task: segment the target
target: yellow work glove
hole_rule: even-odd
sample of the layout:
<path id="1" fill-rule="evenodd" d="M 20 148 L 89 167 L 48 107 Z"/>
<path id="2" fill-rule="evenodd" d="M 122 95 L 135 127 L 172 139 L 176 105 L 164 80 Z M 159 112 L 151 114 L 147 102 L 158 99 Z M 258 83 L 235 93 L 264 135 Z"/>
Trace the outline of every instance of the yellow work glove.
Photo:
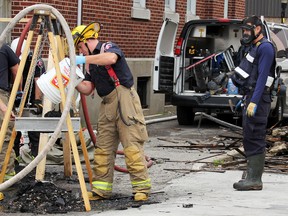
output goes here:
<path id="1" fill-rule="evenodd" d="M 0 194 L 0 201 L 4 200 L 4 195 L 1 191 Z"/>
<path id="2" fill-rule="evenodd" d="M 257 106 L 255 103 L 251 102 L 250 102 L 248 106 L 246 111 L 246 115 L 249 117 L 253 117 L 254 116 L 256 112 Z"/>

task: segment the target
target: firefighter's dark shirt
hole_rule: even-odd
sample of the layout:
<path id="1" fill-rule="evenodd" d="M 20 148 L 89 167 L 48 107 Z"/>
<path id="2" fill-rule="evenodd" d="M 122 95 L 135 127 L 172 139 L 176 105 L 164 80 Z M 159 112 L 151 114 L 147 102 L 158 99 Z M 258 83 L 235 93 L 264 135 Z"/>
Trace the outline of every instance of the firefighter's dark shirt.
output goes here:
<path id="1" fill-rule="evenodd" d="M 99 42 L 93 52 L 94 55 L 100 53 L 101 48 L 101 46 L 105 53 L 106 52 L 114 53 L 118 55 L 118 59 L 116 63 L 112 65 L 111 65 L 120 81 L 120 84 L 128 88 L 130 88 L 134 83 L 132 74 L 129 68 L 125 58 L 124 54 L 121 50 L 115 43 L 109 42 L 105 43 Z M 85 80 L 87 80 L 93 82 L 97 91 L 98 95 L 101 97 L 105 96 L 112 92 L 115 88 L 115 86 L 108 73 L 105 67 L 106 66 L 99 66 L 94 64 L 90 64 L 89 67 L 89 73 L 86 73 L 84 81 Z"/>
<path id="2" fill-rule="evenodd" d="M 3 44 L 1 48 L 0 49 L 0 89 L 7 91 L 10 91 L 10 84 L 12 76 L 12 74 L 10 70 L 10 68 L 14 66 L 20 62 L 19 58 L 16 55 L 13 51 L 7 44 Z"/>

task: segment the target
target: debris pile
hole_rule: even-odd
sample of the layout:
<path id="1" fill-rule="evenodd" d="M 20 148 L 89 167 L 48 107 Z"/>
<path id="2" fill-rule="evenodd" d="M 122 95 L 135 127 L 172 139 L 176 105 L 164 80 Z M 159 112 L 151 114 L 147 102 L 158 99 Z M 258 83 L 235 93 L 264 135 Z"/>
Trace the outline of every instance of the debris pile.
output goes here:
<path id="1" fill-rule="evenodd" d="M 159 147 L 191 150 L 195 150 L 201 152 L 205 151 L 210 152 L 211 156 L 210 156 L 192 161 L 172 161 L 167 159 L 165 162 L 182 162 L 186 164 L 197 163 L 206 163 L 206 166 L 199 170 L 189 169 L 191 168 L 175 169 L 164 169 L 169 171 L 184 172 L 197 172 L 201 171 L 220 172 L 225 172 L 225 170 L 233 170 L 237 169 L 242 170 L 246 170 L 246 159 L 242 143 L 243 137 L 241 131 L 229 131 L 225 130 L 225 132 L 212 138 L 199 140 L 195 139 L 191 140 L 185 140 L 178 141 L 165 139 L 159 137 L 158 139 L 170 144 L 162 144 L 157 147 Z M 275 173 L 288 174 L 288 126 L 275 127 L 267 130 L 266 145 L 265 171 Z M 236 150 L 239 154 L 230 155 L 225 159 L 218 160 L 217 157 L 226 155 L 231 150 Z M 210 162 L 206 161 L 209 157 Z"/>
<path id="2" fill-rule="evenodd" d="M 49 214 L 66 213 L 72 211 L 85 211 L 82 198 L 80 191 L 72 191 L 72 189 L 65 189 L 58 186 L 51 181 L 42 181 L 44 182 L 35 181 L 35 174 L 31 173 L 28 175 L 19 182 L 18 182 L 6 191 L 4 191 L 5 196 L 4 200 L 0 202 L 1 210 L 7 213 L 15 213 L 19 212 L 24 213 Z M 58 173 L 51 173 L 47 175 L 49 179 L 54 179 L 55 181 L 59 181 L 60 177 Z M 66 180 L 66 185 L 69 184 Z M 63 178 L 60 180 L 63 181 Z"/>
<path id="3" fill-rule="evenodd" d="M 284 126 L 282 127 L 281 127 L 273 129 L 271 135 L 267 136 L 267 141 L 269 146 L 268 153 L 273 156 L 277 156 L 284 155 L 288 154 L 288 126 Z"/>
<path id="4" fill-rule="evenodd" d="M 80 197 L 74 194 L 70 191 L 60 188 L 51 182 L 38 182 L 28 185 L 23 189 L 18 191 L 16 198 L 12 200 L 8 208 L 13 212 L 28 212 L 39 213 L 43 214 L 44 213 L 54 214 L 59 213 L 66 213 L 70 211 L 84 211 L 83 202 Z"/>

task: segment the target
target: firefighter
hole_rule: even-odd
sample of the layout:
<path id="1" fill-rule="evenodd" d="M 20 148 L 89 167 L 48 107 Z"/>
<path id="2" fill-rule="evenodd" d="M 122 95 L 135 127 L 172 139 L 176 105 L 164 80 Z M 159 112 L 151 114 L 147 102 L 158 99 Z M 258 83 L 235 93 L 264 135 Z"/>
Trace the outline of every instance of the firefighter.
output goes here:
<path id="1" fill-rule="evenodd" d="M 83 56 L 76 56 L 76 64 L 86 64 L 86 71 L 85 79 L 75 88 L 82 94 L 89 95 L 93 92 L 95 87 L 98 94 L 102 99 L 99 112 L 96 148 L 94 154 L 93 183 L 93 189 L 89 194 L 90 200 L 106 199 L 110 197 L 112 193 L 113 176 L 116 153 L 120 141 L 124 150 L 126 166 L 129 172 L 135 201 L 142 201 L 147 200 L 150 192 L 151 185 L 151 181 L 148 174 L 143 147 L 144 143 L 148 138 L 145 121 L 139 97 L 134 87 L 133 77 L 122 51 L 115 43 L 109 42 L 102 42 L 97 39 L 100 28 L 100 23 L 93 22 L 86 26 L 82 25 L 78 26 L 72 30 L 72 34 L 75 46 Z"/>
<path id="2" fill-rule="evenodd" d="M 237 190 L 262 190 L 263 184 L 261 180 L 264 168 L 265 158 L 265 149 L 266 145 L 265 140 L 266 132 L 266 128 L 272 100 L 271 97 L 271 90 L 275 76 L 275 67 L 276 63 L 275 58 L 275 50 L 273 44 L 266 39 L 262 33 L 263 27 L 261 19 L 256 16 L 252 16 L 243 20 L 243 35 L 241 39 L 241 43 L 249 47 L 245 56 L 241 61 L 239 66 L 235 68 L 235 73 L 232 77 L 234 84 L 240 88 L 243 93 L 243 98 L 244 104 L 242 112 L 243 118 L 243 142 L 245 154 L 247 158 L 247 174 L 246 178 L 234 183 L 233 187 Z"/>
<path id="3" fill-rule="evenodd" d="M 3 44 L 0 50 L 0 124 L 2 125 L 7 108 L 9 100 L 11 88 L 11 85 L 16 76 L 18 70 L 19 64 L 19 59 L 13 51 L 7 44 Z M 11 114 L 4 140 L 1 153 L 0 154 L 0 172 L 1 172 L 4 161 L 8 147 L 10 139 L 14 126 L 15 116 L 12 110 Z M 15 175 L 15 168 L 14 161 L 16 156 L 14 150 L 12 149 L 4 180 L 8 180 Z M 22 90 L 20 86 L 19 90 Z"/>

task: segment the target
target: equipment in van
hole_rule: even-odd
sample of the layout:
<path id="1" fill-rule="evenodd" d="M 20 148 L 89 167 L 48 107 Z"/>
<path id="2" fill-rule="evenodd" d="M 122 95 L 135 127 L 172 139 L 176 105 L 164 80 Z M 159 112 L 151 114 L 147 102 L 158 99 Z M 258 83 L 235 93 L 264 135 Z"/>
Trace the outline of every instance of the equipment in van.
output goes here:
<path id="1" fill-rule="evenodd" d="M 225 50 L 221 52 L 212 54 L 206 57 L 204 57 L 196 62 L 186 67 L 185 70 L 187 71 L 192 69 L 193 71 L 192 75 L 187 78 L 194 76 L 196 81 L 196 85 L 194 88 L 196 92 L 206 92 L 206 90 L 209 90 L 211 95 L 225 93 L 227 88 L 228 78 L 226 74 L 234 69 L 235 67 L 233 60 L 234 49 L 232 45 Z M 204 71 L 203 67 L 199 70 L 196 69 L 196 66 L 206 63 Z M 237 94 L 235 89 L 232 94 Z M 209 72 L 204 72 L 205 68 Z M 205 85 L 207 81 L 207 86 Z M 210 61 L 212 62 L 207 62 Z"/>

